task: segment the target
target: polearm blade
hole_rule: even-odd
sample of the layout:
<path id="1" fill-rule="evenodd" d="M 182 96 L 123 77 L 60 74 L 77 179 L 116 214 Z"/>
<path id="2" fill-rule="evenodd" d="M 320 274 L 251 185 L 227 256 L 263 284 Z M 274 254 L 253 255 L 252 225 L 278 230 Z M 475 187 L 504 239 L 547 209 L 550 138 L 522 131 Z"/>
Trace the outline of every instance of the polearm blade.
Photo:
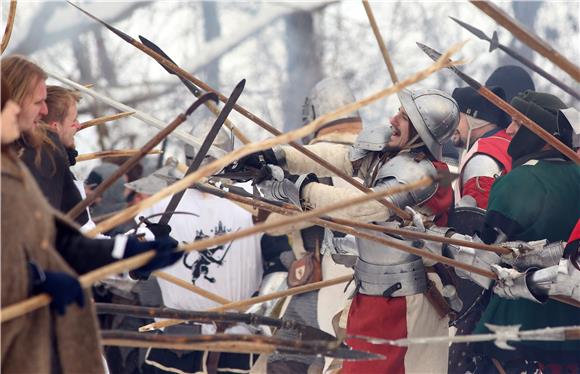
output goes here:
<path id="1" fill-rule="evenodd" d="M 455 66 L 447 67 L 451 70 L 470 86 L 488 100 L 506 113 L 514 119 L 520 122 L 531 131 L 577 164 L 580 164 L 580 156 L 575 153 L 571 148 L 569 148 L 533 121 L 517 110 L 490 90 L 463 72 Z M 441 55 L 439 52 L 421 43 L 417 43 L 420 49 L 432 59 L 436 61 Z"/>
<path id="2" fill-rule="evenodd" d="M 496 5 L 489 1 L 470 0 L 471 3 L 513 34 L 518 39 L 548 59 L 567 73 L 577 81 L 580 81 L 580 68 L 558 52 L 547 43 L 507 14 Z"/>
<path id="3" fill-rule="evenodd" d="M 161 64 L 161 65 L 169 74 L 177 76 L 181 81 L 194 96 L 198 97 L 203 93 L 195 84 L 179 75 L 174 72 Z M 139 38 L 143 44 L 171 62 L 175 64 L 175 63 L 161 48 L 151 41 L 144 37 L 140 35 Z M 224 123 L 240 141 L 244 144 L 249 144 L 250 140 L 232 123 L 227 118 Z M 215 105 L 211 103 L 206 104 L 210 111 L 217 116 L 219 115 L 219 108 Z"/>
<path id="4" fill-rule="evenodd" d="M 195 84 L 188 80 L 180 76 L 165 66 L 161 65 L 169 74 L 177 76 L 180 80 L 194 96 L 198 97 L 202 92 Z M 161 48 L 151 41 L 143 36 L 139 34 L 139 39 L 144 45 L 174 64 L 176 64 L 174 60 L 169 57 Z"/>
<path id="5" fill-rule="evenodd" d="M 461 21 L 453 17 L 448 17 L 480 39 L 490 42 L 490 52 L 497 48 L 503 51 L 510 56 L 537 73 L 575 98 L 575 99 L 580 100 L 580 93 L 564 83 L 516 51 L 500 43 L 495 39 L 490 38 L 482 31 L 471 25 Z M 497 37 L 497 33 L 494 33 L 494 37 Z"/>
<path id="6" fill-rule="evenodd" d="M 163 318 L 182 319 L 194 322 L 203 323 L 213 323 L 217 322 L 226 323 L 241 323 L 256 326 L 261 325 L 284 329 L 295 330 L 300 334 L 300 338 L 305 340 L 314 336 L 319 340 L 326 340 L 330 341 L 335 340 L 335 337 L 319 329 L 306 325 L 294 320 L 280 319 L 254 314 L 223 312 L 215 312 L 199 311 L 181 310 L 163 307 L 161 308 L 155 308 L 139 306 L 104 303 L 96 303 L 97 314 L 116 314 L 136 317 L 149 318 Z"/>
<path id="7" fill-rule="evenodd" d="M 242 93 L 245 86 L 245 78 L 237 84 L 221 112 L 216 119 L 203 143 L 197 153 L 193 161 L 189 167 L 185 175 L 190 174 L 198 169 L 219 132 L 223 124 L 232 110 L 236 102 Z M 172 211 L 175 211 L 185 192 L 184 190 L 174 195 L 173 195 L 165 210 L 165 214 L 160 218 L 159 223 L 166 225 L 170 220 L 172 216 Z"/>
<path id="8" fill-rule="evenodd" d="M 186 120 L 188 116 L 206 101 L 211 100 L 217 101 L 217 96 L 213 93 L 207 93 L 195 101 L 184 113 L 180 113 L 175 119 L 158 133 L 142 147 L 140 148 L 139 152 L 134 155 L 120 166 L 110 177 L 101 182 L 91 195 L 74 206 L 67 214 L 70 218 L 74 219 L 90 205 L 121 177 L 133 167 L 150 151 L 162 141 L 175 129 Z"/>
<path id="9" fill-rule="evenodd" d="M 126 34 L 101 20 L 71 2 L 67 0 L 67 2 L 85 14 L 103 25 L 127 42 L 148 55 L 164 66 L 178 75 L 190 81 L 208 92 L 215 92 L 222 102 L 227 102 L 228 98 L 191 74 L 144 45 L 138 42 Z M 323 167 L 361 191 L 370 194 L 372 190 L 345 173 L 341 170 L 324 159 L 295 141 L 290 141 L 288 144 Z M 241 106 L 236 104 L 233 108 L 238 112 L 265 130 L 276 136 L 282 135 L 282 132 Z M 396 215 L 404 219 L 412 219 L 411 214 L 403 210 L 385 198 L 380 198 L 376 200 Z"/>
<path id="10" fill-rule="evenodd" d="M 148 334 L 117 330 L 106 330 L 101 332 L 101 338 L 104 345 L 111 345 L 141 347 L 153 347 L 169 349 L 203 350 L 244 353 L 272 353 L 276 352 L 306 355 L 318 355 L 349 360 L 363 360 L 384 359 L 383 355 L 350 349 L 342 346 L 338 340 L 329 341 L 285 339 L 260 335 L 221 334 L 205 335 L 170 335 Z"/>

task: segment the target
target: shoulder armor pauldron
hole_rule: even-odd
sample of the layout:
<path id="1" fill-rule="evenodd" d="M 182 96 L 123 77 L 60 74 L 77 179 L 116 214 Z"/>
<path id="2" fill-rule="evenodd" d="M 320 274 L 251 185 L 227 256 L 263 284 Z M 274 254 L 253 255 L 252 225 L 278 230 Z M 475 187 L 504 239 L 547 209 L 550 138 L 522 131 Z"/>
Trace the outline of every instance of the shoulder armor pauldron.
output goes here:
<path id="1" fill-rule="evenodd" d="M 427 176 L 435 176 L 437 172 L 436 168 L 430 160 L 421 158 L 416 158 L 417 154 L 410 152 L 403 152 L 388 160 L 380 169 L 377 174 L 375 185 L 381 180 L 388 179 L 393 179 L 402 184 L 407 184 L 415 182 Z M 436 192 L 438 188 L 438 183 L 433 183 L 428 186 L 413 190 L 409 192 L 413 199 L 412 205 L 418 205 L 422 204 L 431 198 Z"/>

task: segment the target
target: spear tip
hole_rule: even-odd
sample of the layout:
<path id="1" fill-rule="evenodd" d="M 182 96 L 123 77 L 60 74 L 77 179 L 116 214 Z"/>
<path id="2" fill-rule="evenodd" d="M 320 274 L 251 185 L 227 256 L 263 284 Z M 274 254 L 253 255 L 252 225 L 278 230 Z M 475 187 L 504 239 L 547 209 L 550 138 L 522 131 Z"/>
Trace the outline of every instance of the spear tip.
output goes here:
<path id="1" fill-rule="evenodd" d="M 76 8 L 83 13 L 94 20 L 100 23 L 107 28 L 116 34 L 129 43 L 133 43 L 134 40 L 130 36 L 110 25 L 105 22 L 97 17 L 93 15 L 79 6 L 75 4 L 72 1 L 68 0 L 66 1 L 72 6 Z"/>
<path id="2" fill-rule="evenodd" d="M 471 25 L 457 19 L 451 16 L 448 17 L 452 19 L 452 20 L 471 33 L 480 39 L 487 41 L 490 41 L 490 38 L 481 30 Z"/>

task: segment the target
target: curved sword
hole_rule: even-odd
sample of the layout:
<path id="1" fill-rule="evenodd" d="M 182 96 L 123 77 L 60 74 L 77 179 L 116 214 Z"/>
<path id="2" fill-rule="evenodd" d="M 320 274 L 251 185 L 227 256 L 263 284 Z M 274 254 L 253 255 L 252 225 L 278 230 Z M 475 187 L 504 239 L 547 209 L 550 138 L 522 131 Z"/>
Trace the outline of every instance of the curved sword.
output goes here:
<path id="1" fill-rule="evenodd" d="M 245 79 L 242 79 L 236 86 L 222 110 L 212 126 L 206 138 L 200 148 L 197 152 L 195 157 L 188 169 L 185 175 L 186 176 L 197 170 L 201 164 L 212 144 L 214 140 L 217 136 L 221 128 L 234 106 L 236 102 L 242 93 L 245 86 Z M 184 190 L 174 195 L 173 195 L 169 203 L 166 208 L 165 213 L 159 220 L 159 224 L 168 224 L 172 215 L 171 211 L 175 211 L 186 190 Z M 216 96 L 213 92 L 212 96 Z"/>

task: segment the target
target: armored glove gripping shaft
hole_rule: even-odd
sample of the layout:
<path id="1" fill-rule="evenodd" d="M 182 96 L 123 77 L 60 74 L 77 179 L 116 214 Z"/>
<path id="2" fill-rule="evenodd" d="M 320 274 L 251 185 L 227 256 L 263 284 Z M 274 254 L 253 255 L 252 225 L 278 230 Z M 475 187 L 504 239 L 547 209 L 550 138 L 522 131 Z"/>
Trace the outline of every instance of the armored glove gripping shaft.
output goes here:
<path id="1" fill-rule="evenodd" d="M 528 284 L 528 272 L 521 273 L 514 269 L 503 267 L 499 265 L 491 265 L 491 270 L 499 277 L 493 289 L 494 293 L 503 298 L 512 299 L 524 298 L 539 303 L 545 301 L 545 298 L 540 299 L 530 291 Z"/>
<path id="2" fill-rule="evenodd" d="M 84 295 L 83 290 L 79 282 L 75 277 L 63 272 L 45 272 L 36 264 L 30 261 L 29 266 L 29 272 L 31 277 L 33 288 L 33 293 L 38 294 L 43 293 L 47 293 L 52 297 L 51 307 L 55 309 L 59 315 L 64 315 L 67 306 L 74 302 L 81 308 L 84 306 Z"/>
<path id="3" fill-rule="evenodd" d="M 286 203 L 290 203 L 302 209 L 301 202 L 301 193 L 303 188 L 309 183 L 318 181 L 314 174 L 309 174 L 305 175 L 284 177 L 284 172 L 279 166 L 271 165 L 266 165 L 261 172 L 262 179 L 258 184 L 259 189 L 265 198 Z"/>
<path id="4" fill-rule="evenodd" d="M 245 171 L 249 169 L 256 169 L 258 170 L 268 164 L 274 165 L 278 165 L 279 162 L 274 151 L 270 149 L 267 150 L 256 152 L 243 157 L 233 163 L 229 165 L 224 168 L 224 172 L 229 173 L 233 173 L 238 172 Z"/>

